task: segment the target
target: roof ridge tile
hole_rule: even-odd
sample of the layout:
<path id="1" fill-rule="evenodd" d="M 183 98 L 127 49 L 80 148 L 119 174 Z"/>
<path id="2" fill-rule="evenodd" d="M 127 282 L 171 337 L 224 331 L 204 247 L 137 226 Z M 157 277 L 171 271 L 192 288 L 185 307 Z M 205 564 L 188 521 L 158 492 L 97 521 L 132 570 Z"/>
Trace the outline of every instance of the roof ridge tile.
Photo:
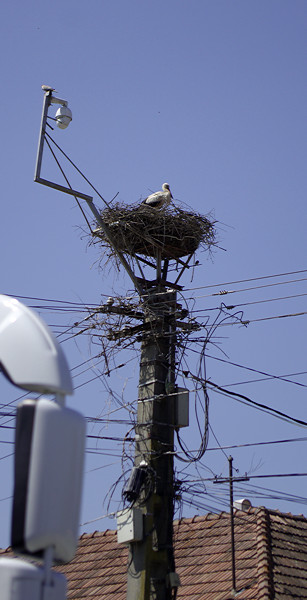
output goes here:
<path id="1" fill-rule="evenodd" d="M 272 567 L 271 540 L 270 531 L 270 522 L 269 511 L 264 507 L 259 507 L 257 511 L 256 537 L 257 541 L 257 554 L 258 558 L 257 563 L 258 586 L 259 600 L 273 600 L 274 596 L 274 591 Z"/>
<path id="2" fill-rule="evenodd" d="M 300 521 L 304 521 L 307 522 L 307 518 L 306 516 L 302 514 L 296 515 L 290 512 L 283 512 L 277 509 L 266 509 L 270 515 L 274 515 L 286 518 L 289 518 Z M 263 507 L 257 507 L 260 508 L 265 508 Z"/>

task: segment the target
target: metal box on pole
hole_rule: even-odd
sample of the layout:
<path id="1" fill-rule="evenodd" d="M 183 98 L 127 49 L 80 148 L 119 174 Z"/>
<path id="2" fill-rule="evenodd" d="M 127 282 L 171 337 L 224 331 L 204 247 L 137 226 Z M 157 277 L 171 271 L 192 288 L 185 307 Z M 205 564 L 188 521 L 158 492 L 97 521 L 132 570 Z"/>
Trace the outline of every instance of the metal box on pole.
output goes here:
<path id="1" fill-rule="evenodd" d="M 178 428 L 185 427 L 189 426 L 189 390 L 184 388 L 178 387 L 177 390 L 176 400 L 175 407 L 175 426 Z"/>
<path id="2" fill-rule="evenodd" d="M 125 543 L 127 544 L 131 542 L 141 541 L 143 538 L 143 515 L 140 509 L 131 507 L 131 508 L 125 509 L 117 513 L 116 517 L 117 519 L 117 539 L 118 543 Z"/>

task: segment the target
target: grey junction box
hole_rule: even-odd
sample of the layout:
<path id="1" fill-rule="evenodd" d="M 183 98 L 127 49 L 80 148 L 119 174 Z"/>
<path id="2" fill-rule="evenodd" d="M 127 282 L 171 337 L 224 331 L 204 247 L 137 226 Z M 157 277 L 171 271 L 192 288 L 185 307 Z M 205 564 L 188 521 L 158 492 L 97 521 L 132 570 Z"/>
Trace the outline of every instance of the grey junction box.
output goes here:
<path id="1" fill-rule="evenodd" d="M 118 512 L 116 516 L 117 520 L 117 539 L 118 543 L 128 543 L 137 541 L 141 541 L 143 538 L 143 518 L 142 511 L 137 508 L 129 508 Z"/>
<path id="2" fill-rule="evenodd" d="M 175 418 L 175 427 L 179 428 L 183 427 L 187 427 L 189 424 L 189 390 L 179 387 L 177 389 L 176 403 Z"/>

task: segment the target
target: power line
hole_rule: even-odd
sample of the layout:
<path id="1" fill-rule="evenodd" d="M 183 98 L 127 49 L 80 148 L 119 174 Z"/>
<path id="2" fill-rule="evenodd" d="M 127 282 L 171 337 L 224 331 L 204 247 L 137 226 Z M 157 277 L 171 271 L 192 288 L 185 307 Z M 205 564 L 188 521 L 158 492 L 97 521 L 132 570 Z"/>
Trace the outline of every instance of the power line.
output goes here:
<path id="1" fill-rule="evenodd" d="M 224 282 L 191 288 L 185 288 L 185 291 L 194 291 L 198 289 L 208 289 L 214 287 L 218 287 L 228 285 L 233 285 L 266 279 L 281 277 L 305 273 L 307 272 L 307 269 L 300 270 L 289 272 L 284 273 L 274 274 L 239 280 L 231 281 Z M 281 282 L 281 284 L 283 283 L 285 282 Z"/>
<path id="2" fill-rule="evenodd" d="M 274 473 L 259 475 L 248 475 L 248 480 L 253 479 L 259 479 L 278 478 L 307 477 L 307 472 L 299 473 L 295 472 L 293 473 Z M 208 478 L 200 478 L 186 479 L 184 483 L 189 484 L 209 482 L 221 484 L 229 484 L 229 478 L 225 477 L 215 476 Z M 236 480 L 242 483 L 242 476 L 233 476 L 233 481 L 235 484 Z"/>
<path id="3" fill-rule="evenodd" d="M 190 377 L 194 380 L 199 382 L 204 389 L 208 386 L 214 389 L 227 396 L 235 397 L 239 401 L 250 404 L 257 408 L 266 412 L 268 412 L 274 416 L 288 420 L 297 424 L 302 425 L 307 427 L 307 422 L 293 417 L 269 406 L 255 401 L 248 397 L 242 394 L 228 390 L 216 384 L 210 380 L 199 377 L 193 374 L 186 370 L 184 373 L 186 377 Z"/>
<path id="4" fill-rule="evenodd" d="M 307 437 L 301 437 L 299 438 L 295 438 L 276 440 L 248 443 L 240 444 L 224 446 L 220 446 L 209 448 L 208 447 L 206 451 L 215 451 L 220 450 L 237 449 L 246 447 L 250 447 L 266 445 L 281 444 L 299 442 L 303 442 L 307 441 Z"/>
<path id="5" fill-rule="evenodd" d="M 264 317 L 256 319 L 244 319 L 242 318 L 238 320 L 227 322 L 223 322 L 216 324 L 216 328 L 220 327 L 238 325 L 247 326 L 252 323 L 277 319 L 287 318 L 292 317 L 303 316 L 307 315 L 307 311 L 301 311 L 301 312 L 285 314 L 269 316 L 270 317 Z M 203 325 L 206 328 L 211 325 L 207 323 Z"/>
<path id="6" fill-rule="evenodd" d="M 267 377 L 266 377 L 250 380 L 239 382 L 232 383 L 228 384 L 224 384 L 224 387 L 230 387 L 234 386 L 250 384 L 251 383 L 255 383 L 272 380 L 272 379 L 276 379 L 276 376 L 269 376 Z M 299 372 L 282 375 L 279 378 L 284 381 L 289 383 L 293 383 L 295 385 L 299 385 L 303 387 L 307 387 L 305 384 L 300 384 L 302 383 L 290 380 L 286 378 L 307 374 L 307 371 L 301 371 L 303 372 Z"/>
<path id="7" fill-rule="evenodd" d="M 293 417 L 269 406 L 255 401 L 245 395 L 230 391 L 216 384 L 209 380 L 205 380 L 203 383 L 214 388 L 221 392 L 227 396 L 231 396 L 243 401 L 269 413 L 280 418 L 283 418 L 299 425 L 307 426 L 307 422 Z"/>
<path id="8" fill-rule="evenodd" d="M 302 472 L 304 473 L 275 473 L 271 474 L 255 475 L 248 475 L 249 480 L 250 479 L 257 479 L 276 478 L 286 478 L 291 477 L 289 478 L 296 477 L 307 477 L 307 472 Z M 214 478 L 210 478 L 212 479 L 208 479 L 206 480 L 215 482 Z M 236 481 L 236 477 L 234 475 L 233 479 L 234 483 Z M 225 479 L 225 483 L 229 481 Z M 240 479 L 242 478 L 237 478 Z"/>
<path id="9" fill-rule="evenodd" d="M 287 379 L 287 376 L 284 376 L 274 375 L 264 371 L 242 365 L 229 360 L 223 359 L 219 357 L 216 357 L 206 353 L 206 358 L 210 358 L 239 368 L 253 372 L 263 375 L 271 379 L 275 379 L 287 382 L 302 387 L 307 387 L 305 384 Z M 302 374 L 305 373 L 303 371 Z"/>
<path id="10" fill-rule="evenodd" d="M 93 303 L 94 304 L 89 303 L 77 302 L 64 300 L 54 299 L 43 298 L 27 296 L 22 295 L 5 293 L 5 295 L 9 296 L 9 297 L 22 299 L 39 301 L 40 302 L 51 302 L 55 303 L 66 304 L 81 307 L 91 306 L 94 307 L 99 307 L 99 304 Z M 36 308 L 45 308 L 41 306 L 40 306 Z"/>
<path id="11" fill-rule="evenodd" d="M 245 283 L 267 279 L 292 275 L 306 273 L 307 269 L 289 272 L 274 274 L 232 281 L 223 282 L 190 288 L 185 288 L 185 291 L 192 291 L 230 285 Z M 84 303 L 67 300 L 63 300 L 55 299 L 34 297 L 17 294 L 12 294 L 6 293 L 7 296 L 28 300 L 43 302 L 49 302 L 72 305 L 82 307 L 99 307 L 100 305 L 96 303 Z M 304 281 L 307 279 L 302 277 L 302 279 L 292 280 L 284 282 L 280 282 L 272 285 L 280 285 L 297 282 Z M 133 295 L 123 296 L 122 299 L 131 300 L 139 297 Z M 100 296 L 107 297 L 110 295 L 108 294 L 100 294 Z M 256 287 L 247 289 L 260 289 Z M 240 289 L 235 291 L 241 291 Z M 45 308 L 40 306 L 39 308 Z"/>
<path id="12" fill-rule="evenodd" d="M 255 319 L 251 319 L 244 321 L 243 319 L 242 324 L 244 325 L 248 325 L 251 323 L 266 321 L 277 319 L 287 318 L 294 317 L 303 316 L 307 315 L 307 311 L 304 311 L 300 312 L 287 314 L 277 315 Z M 228 323 L 226 323 L 222 325 L 228 325 Z"/>
<path id="13" fill-rule="evenodd" d="M 272 275 L 241 280 L 207 285 L 205 286 L 198 286 L 189 288 L 185 288 L 185 292 L 195 291 L 204 289 L 208 289 L 221 286 L 233 285 L 241 283 L 249 282 L 276 277 L 280 277 L 284 275 L 289 275 L 303 273 L 307 272 L 307 270 L 301 270 L 299 271 L 294 271 L 289 273 Z M 197 298 L 225 295 L 229 293 L 235 293 L 237 292 L 255 290 L 275 286 L 306 281 L 307 278 L 300 278 L 302 279 L 297 279 L 285 281 L 269 284 L 246 288 L 238 290 L 227 290 L 223 289 L 218 292 L 206 295 L 200 296 L 196 296 L 188 299 L 199 299 Z M 136 296 L 132 297 L 130 295 L 129 299 L 136 298 Z"/>
<path id="14" fill-rule="evenodd" d="M 236 290 L 226 290 L 226 289 L 210 294 L 198 296 L 189 297 L 186 299 L 192 299 L 194 300 L 202 298 L 206 298 L 216 296 L 224 296 L 230 294 L 240 293 L 242 292 L 253 291 L 270 287 L 272 287 L 294 283 L 302 282 L 307 280 L 307 278 L 302 278 L 300 279 L 291 280 L 284 282 L 280 282 L 262 285 L 243 288 Z M 203 289 L 202 287 L 197 289 Z"/>
<path id="15" fill-rule="evenodd" d="M 245 483 L 240 486 L 236 487 L 236 491 L 241 491 L 245 494 L 246 492 L 253 495 L 255 497 L 264 497 L 272 499 L 276 499 L 284 501 L 307 504 L 307 497 L 301 496 L 294 494 L 260 486 L 245 484 Z"/>
<path id="16" fill-rule="evenodd" d="M 225 309 L 227 310 L 231 310 L 239 308 L 244 306 L 248 306 L 265 303 L 277 301 L 297 298 L 305 296 L 307 296 L 307 292 L 302 294 L 297 294 L 288 296 L 273 298 L 242 303 L 229 306 L 225 305 Z M 220 307 L 209 307 L 209 308 L 189 311 L 191 315 L 195 313 L 197 314 L 201 313 L 220 309 Z"/>
<path id="17" fill-rule="evenodd" d="M 224 305 L 225 310 L 232 310 L 246 306 L 250 306 L 259 304 L 263 304 L 272 302 L 285 300 L 299 298 L 307 296 L 307 293 L 297 294 L 292 295 L 253 301 L 232 305 Z M 84 305 L 84 309 L 77 309 L 69 307 L 63 308 L 50 307 L 38 305 L 39 306 L 31 306 L 31 308 L 36 309 L 42 310 L 47 310 L 51 313 L 55 310 L 57 315 L 60 310 L 63 314 L 67 314 L 67 312 L 84 312 L 88 313 L 90 309 L 89 305 Z M 88 319 L 97 314 L 95 310 L 91 315 L 88 315 L 83 319 L 79 322 L 71 325 L 59 324 L 55 324 L 49 323 L 49 327 L 54 328 L 61 328 L 65 327 L 69 330 L 74 328 L 81 327 L 81 323 L 85 320 Z M 189 311 L 189 314 L 196 314 L 205 313 L 211 311 L 219 310 L 222 307 L 218 306 L 201 309 L 193 310 Z M 97 305 L 97 309 L 99 312 L 99 305 Z"/>

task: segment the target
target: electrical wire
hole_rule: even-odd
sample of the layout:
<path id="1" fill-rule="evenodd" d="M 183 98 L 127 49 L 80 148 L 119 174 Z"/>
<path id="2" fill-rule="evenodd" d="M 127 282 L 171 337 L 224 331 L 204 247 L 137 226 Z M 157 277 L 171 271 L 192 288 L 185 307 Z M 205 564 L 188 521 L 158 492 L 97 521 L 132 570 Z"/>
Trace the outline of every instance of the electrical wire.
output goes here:
<path id="1" fill-rule="evenodd" d="M 110 208 L 110 207 L 109 203 L 105 200 L 99 192 L 93 185 L 90 181 L 76 165 L 53 139 L 47 132 L 45 132 L 45 136 L 47 136 L 62 154 L 69 162 L 81 176 L 90 186 L 100 198 L 104 203 L 106 206 Z"/>
<path id="2" fill-rule="evenodd" d="M 291 473 L 276 473 L 253 475 L 248 475 L 248 480 L 253 479 L 283 478 L 302 477 L 307 477 L 307 472 L 297 473 L 296 471 Z M 215 477 L 198 479 L 196 478 L 186 480 L 186 483 L 192 484 L 197 483 L 207 482 L 211 482 L 220 484 L 225 483 L 225 484 L 229 483 L 229 478 L 225 478 L 216 476 Z M 232 477 L 234 484 L 236 481 L 236 476 Z M 242 482 L 242 477 L 238 477 L 237 479 Z"/>
<path id="3" fill-rule="evenodd" d="M 232 361 L 224 359 L 220 357 L 213 356 L 209 354 L 206 354 L 206 357 L 224 363 L 246 370 L 263 375 L 270 379 L 274 379 L 279 380 L 302 387 L 307 387 L 306 385 L 299 382 L 294 381 L 287 379 L 288 376 L 276 375 L 257 369 L 236 363 Z M 303 374 L 306 372 L 298 373 L 299 374 Z"/>
<path id="4" fill-rule="evenodd" d="M 225 305 L 226 310 L 233 310 L 244 306 L 248 306 L 267 303 L 272 302 L 278 301 L 298 298 L 307 296 L 307 292 L 302 294 L 298 294 L 280 297 L 260 300 L 232 305 L 229 306 Z M 208 307 L 210 308 L 201 309 L 190 311 L 190 314 L 199 314 L 204 312 L 213 311 L 219 310 L 219 307 Z"/>
<path id="5" fill-rule="evenodd" d="M 210 289 L 210 288 L 236 284 L 250 282 L 265 279 L 267 279 L 292 275 L 303 273 L 307 273 L 307 269 L 300 270 L 283 273 L 261 276 L 240 280 L 224 282 L 191 288 L 185 288 L 184 292 L 202 289 Z M 77 306 L 86 306 L 99 307 L 99 304 L 93 303 L 86 303 L 86 304 L 78 302 L 55 299 L 34 297 L 16 294 L 5 293 L 9 296 L 21 299 L 45 302 L 62 303 Z M 306 277 L 302 279 L 292 280 L 277 283 L 277 285 L 281 285 L 296 282 L 306 281 Z M 121 296 L 122 300 L 137 300 L 140 298 L 132 294 L 125 296 Z M 105 294 L 101 293 L 100 296 L 108 298 L 110 294 Z M 164 295 L 164 292 L 160 293 Z"/>
<path id="6" fill-rule="evenodd" d="M 222 450 L 237 449 L 248 447 L 263 446 L 267 445 L 282 444 L 299 442 L 303 442 L 307 441 L 307 437 L 301 437 L 297 438 L 292 438 L 266 441 L 238 444 L 223 446 L 216 446 L 218 447 L 207 448 L 207 452 L 212 451 Z"/>
<path id="7" fill-rule="evenodd" d="M 79 329 L 86 320 L 90 321 L 97 313 L 98 315 L 99 305 L 90 304 L 86 305 L 82 303 L 66 303 L 63 301 L 57 300 L 57 301 L 51 301 L 46 299 L 42 299 L 42 302 L 46 302 L 44 306 L 35 306 L 40 310 L 50 311 L 48 312 L 54 311 L 57 315 L 61 312 L 64 314 L 79 312 L 87 313 L 85 317 L 80 320 L 69 327 L 69 331 L 73 332 L 80 337 L 80 333 L 75 330 Z M 115 419 L 111 419 L 110 416 L 112 414 L 112 410 L 107 417 L 101 417 L 99 420 L 94 418 L 89 418 L 93 423 L 97 423 L 114 425 L 116 424 L 120 426 L 131 425 L 131 418 L 125 420 Z M 221 324 L 227 324 L 226 320 L 226 316 L 223 316 L 224 321 L 218 323 L 216 319 L 211 323 L 207 322 L 204 324 L 205 336 L 210 337 L 210 341 L 215 344 L 215 339 L 214 341 L 213 334 Z M 307 387 L 303 384 L 285 379 L 288 377 L 298 375 L 296 374 L 292 374 L 285 376 L 279 376 L 271 375 L 268 373 L 247 367 L 243 367 L 242 365 L 234 365 L 242 368 L 246 368 L 249 370 L 265 376 L 267 378 L 277 379 L 283 381 L 304 387 Z M 75 377 L 82 377 L 87 371 L 92 369 L 91 361 L 93 361 L 93 358 L 91 358 L 81 362 L 80 365 L 76 365 L 74 373 Z M 186 339 L 183 335 L 180 342 L 181 344 L 181 349 L 179 348 L 181 355 L 180 360 L 183 360 L 183 353 L 185 347 L 190 352 L 189 344 L 199 348 L 202 343 L 200 337 L 198 342 L 194 342 L 192 339 L 188 344 L 188 335 Z M 88 452 L 94 455 L 95 454 L 98 456 L 118 456 L 119 450 L 113 450 L 113 454 L 111 449 L 102 449 L 88 448 Z M 92 434 L 91 437 L 97 440 L 108 441 L 116 443 L 123 441 L 124 438 L 115 435 L 113 436 L 100 436 Z M 252 302 L 258 304 L 267 302 L 271 302 L 279 300 L 286 300 L 296 296 L 290 296 L 282 298 L 272 298 L 265 300 Z M 85 385 L 90 382 L 98 379 L 105 378 L 106 372 L 101 371 L 98 375 L 97 373 L 94 378 L 88 380 L 88 382 L 83 382 L 79 385 Z M 284 443 L 292 441 L 297 441 L 288 439 L 288 440 L 279 441 L 277 440 L 269 442 L 258 442 L 254 445 L 262 445 L 272 443 Z M 206 450 L 210 450 L 205 442 L 204 430 L 201 427 L 202 443 Z M 263 320 L 274 318 L 280 318 L 284 316 L 296 316 L 299 314 L 306 314 L 304 313 L 295 313 L 297 314 L 285 315 L 274 315 L 274 317 L 269 317 Z M 179 458 L 179 455 L 184 456 L 186 451 L 193 452 L 192 450 L 188 450 L 184 445 L 184 449 L 180 452 L 179 447 L 177 451 L 177 455 Z M 207 377 L 203 377 L 206 384 L 206 393 L 212 383 L 212 382 L 207 380 Z M 239 318 L 235 318 L 235 323 L 248 323 L 243 320 L 243 316 Z M 82 335 L 90 333 L 90 328 L 82 328 Z M 284 283 L 294 283 L 294 281 L 304 281 L 305 279 L 297 280 L 285 282 L 281 282 L 273 285 L 280 285 Z M 115 366 L 110 370 L 116 370 L 120 367 L 125 365 L 127 363 L 120 363 L 119 365 Z M 89 364 L 89 367 L 82 370 L 78 373 L 78 370 L 85 364 Z M 227 450 L 229 447 L 220 445 L 217 449 L 221 450 L 223 449 Z M 211 356 L 206 354 L 206 358 L 213 358 L 219 360 L 224 360 Z M 131 402 L 122 408 L 126 408 L 131 409 Z M 65 325 L 58 324 L 57 326 L 60 331 Z M 234 308 L 232 307 L 226 307 L 224 304 L 224 310 L 229 310 Z M 200 403 L 201 410 L 204 411 L 205 405 Z M 253 289 L 258 289 L 264 287 L 272 287 L 270 286 L 259 286 Z M 245 447 L 253 444 L 247 444 L 245 445 L 238 445 L 238 447 Z M 220 386 L 224 392 L 218 391 L 225 394 L 225 386 Z M 101 333 L 100 336 L 97 332 L 97 339 L 101 340 Z M 129 302 L 134 296 L 128 296 L 124 298 L 129 298 Z M 133 437 L 127 439 L 127 441 L 133 442 Z M 123 348 L 119 347 L 116 351 L 121 352 Z M 231 385 L 239 385 L 244 382 L 239 382 Z M 296 438 L 298 442 L 300 439 L 305 441 L 304 438 Z M 282 413 L 287 419 L 291 417 Z M 196 354 L 201 355 L 201 353 L 198 349 Z M 236 395 L 238 396 L 242 396 L 245 401 L 247 397 L 245 397 L 242 395 Z M 196 487 L 193 493 L 198 494 Z M 77 336 L 72 336 L 72 338 L 68 338 L 66 341 L 74 338 Z M 297 294 L 296 297 L 302 296 L 304 294 Z M 307 423 L 300 421 L 300 422 L 307 426 Z M 229 362 L 229 364 L 233 364 L 229 361 L 225 360 L 224 362 Z M 191 299 L 191 303 L 195 301 L 195 299 Z M 105 326 L 102 322 L 99 326 Z M 266 409 L 271 410 L 269 407 L 265 406 Z M 104 464 L 103 467 L 97 467 L 97 469 L 104 468 Z M 101 355 L 102 363 L 104 357 Z M 295 474 L 298 476 L 302 476 L 302 474 Z M 246 303 L 247 306 L 253 303 Z M 224 295 L 220 293 L 214 295 Z M 193 311 L 194 315 L 198 311 Z M 97 360 L 101 356 L 97 355 Z M 230 390 L 226 390 L 227 395 Z M 91 317 L 88 315 L 91 311 Z M 188 491 L 185 491 L 185 494 L 188 494 Z M 37 298 L 33 300 L 37 302 Z M 236 290 L 239 291 L 246 291 L 244 290 Z M 276 275 L 277 277 L 282 275 Z M 264 277 L 270 277 L 269 275 Z M 240 283 L 246 280 L 242 280 Z M 209 286 L 203 286 L 205 288 Z M 54 306 L 51 305 L 54 302 Z M 229 317 L 227 314 L 227 320 Z M 59 331 L 61 332 L 63 337 L 63 332 Z M 127 350 L 129 347 L 127 344 Z M 303 374 L 303 372 L 297 374 Z M 249 402 L 251 399 L 248 399 Z M 257 278 L 253 279 L 256 280 Z"/>
<path id="8" fill-rule="evenodd" d="M 238 400 L 242 400 L 258 409 L 268 412 L 274 416 L 285 419 L 290 422 L 307 427 L 307 422 L 303 420 L 298 419 L 262 403 L 257 402 L 253 400 L 247 396 L 226 389 L 216 384 L 211 381 L 207 380 L 205 383 L 210 387 L 212 387 L 227 396 L 231 396 Z"/>
<path id="9" fill-rule="evenodd" d="M 278 378 L 274 376 L 270 376 L 256 379 L 237 382 L 227 384 L 223 384 L 223 387 L 229 387 L 241 385 L 246 385 L 248 384 L 262 382 L 280 378 L 280 379 L 289 383 L 293 383 L 295 385 L 300 385 L 303 387 L 307 387 L 306 385 L 292 380 L 288 380 L 287 378 L 301 375 L 306 375 L 307 373 L 306 371 L 303 371 L 299 372 L 291 373 L 279 376 Z"/>
<path id="10" fill-rule="evenodd" d="M 307 278 L 300 278 L 302 279 L 297 279 L 291 280 L 284 282 L 279 282 L 261 285 L 259 286 L 254 286 L 245 288 L 241 288 L 237 290 L 222 290 L 218 292 L 209 295 L 195 296 L 195 299 L 206 298 L 206 297 L 215 296 L 225 296 L 225 295 L 251 291 L 284 285 L 289 284 L 302 282 L 307 280 Z M 188 291 L 190 290 L 186 290 L 184 291 Z"/>
<path id="11" fill-rule="evenodd" d="M 303 269 L 305 270 L 300 270 L 287 272 L 283 273 L 273 274 L 245 279 L 224 282 L 191 288 L 185 288 L 185 291 L 192 291 L 200 289 L 208 289 L 213 287 L 217 287 L 229 285 L 233 285 L 242 283 L 246 283 L 265 279 L 269 279 L 273 278 L 282 277 L 304 273 L 307 273 L 307 269 Z"/>

